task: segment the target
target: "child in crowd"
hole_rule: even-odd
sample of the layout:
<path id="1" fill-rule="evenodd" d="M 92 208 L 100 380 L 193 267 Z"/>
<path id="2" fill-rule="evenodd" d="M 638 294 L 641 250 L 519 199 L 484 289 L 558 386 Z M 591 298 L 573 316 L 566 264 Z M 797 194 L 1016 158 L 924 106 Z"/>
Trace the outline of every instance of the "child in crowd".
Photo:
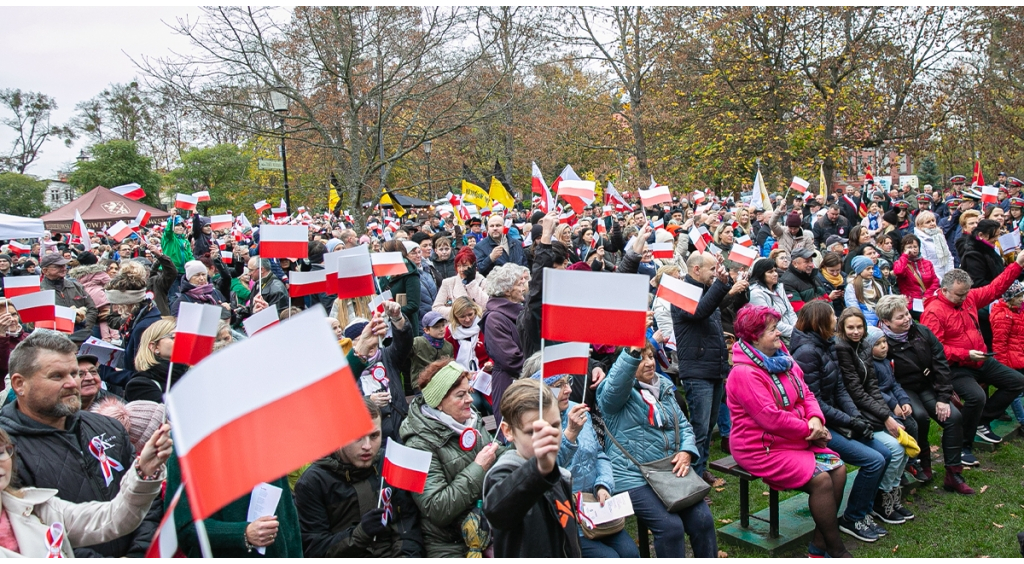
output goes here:
<path id="1" fill-rule="evenodd" d="M 865 339 L 865 349 L 869 350 L 877 379 L 880 393 L 897 420 L 904 428 L 909 436 L 916 440 L 918 435 L 918 427 L 916 419 L 912 415 L 912 410 L 909 397 L 896 380 L 893 371 L 892 361 L 887 359 L 888 349 L 887 340 L 882 330 L 877 327 L 868 327 Z M 924 476 L 918 458 L 914 457 L 907 463 L 907 469 L 915 476 Z"/>
<path id="2" fill-rule="evenodd" d="M 555 397 L 548 388 L 536 380 L 525 379 L 514 382 L 505 392 L 500 403 L 502 433 L 516 448 L 503 454 L 485 476 L 483 491 L 483 511 L 492 528 L 494 556 L 498 558 L 537 557 L 581 557 L 570 473 L 557 465 L 557 456 L 561 441 L 561 417 Z M 538 401 L 543 401 L 543 419 L 539 418 Z"/>
<path id="3" fill-rule="evenodd" d="M 991 306 L 990 320 L 993 337 L 992 347 L 996 360 L 1010 368 L 1024 373 L 1024 307 L 1024 285 L 1019 281 L 1015 281 L 1000 299 Z M 1010 404 L 1019 423 L 1024 424 L 1024 406 L 1022 406 L 1022 397 L 1018 397 Z"/>
<path id="4" fill-rule="evenodd" d="M 422 319 L 422 327 L 423 335 L 414 338 L 411 365 L 411 373 L 415 379 L 421 370 L 429 364 L 441 358 L 454 356 L 452 344 L 444 339 L 447 320 L 437 312 L 431 311 L 425 314 Z"/>
<path id="5" fill-rule="evenodd" d="M 897 287 L 897 281 L 892 269 L 892 264 L 887 260 L 883 258 L 879 258 L 877 266 L 881 274 L 879 281 L 883 291 L 883 295 L 889 295 L 898 294 Z"/>

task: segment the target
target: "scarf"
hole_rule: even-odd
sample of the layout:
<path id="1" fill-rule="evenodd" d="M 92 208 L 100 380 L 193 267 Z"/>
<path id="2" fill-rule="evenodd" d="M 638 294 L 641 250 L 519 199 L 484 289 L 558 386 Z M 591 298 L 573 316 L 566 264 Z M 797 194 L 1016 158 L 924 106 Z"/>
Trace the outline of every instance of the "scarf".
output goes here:
<path id="1" fill-rule="evenodd" d="M 218 303 L 214 294 L 214 286 L 210 283 L 199 286 L 195 286 L 185 292 L 185 294 L 194 299 L 196 303 L 201 303 L 216 304 Z"/>
<path id="2" fill-rule="evenodd" d="M 879 323 L 879 327 L 880 327 L 887 338 L 893 339 L 899 342 L 907 342 L 909 330 L 901 333 L 897 333 L 892 331 L 885 323 Z"/>
<path id="3" fill-rule="evenodd" d="M 436 338 L 431 336 L 427 334 L 423 334 L 425 339 L 433 348 L 437 349 L 441 349 L 445 343 L 445 340 L 442 338 Z"/>
<path id="4" fill-rule="evenodd" d="M 479 324 L 480 318 L 476 317 L 469 328 L 465 328 L 457 324 L 451 332 L 452 337 L 459 343 L 458 350 L 456 354 L 456 362 L 465 367 L 471 372 L 476 372 L 480 368 L 477 362 L 475 350 L 479 340 L 480 328 Z"/>
<path id="5" fill-rule="evenodd" d="M 943 266 L 948 265 L 951 258 L 951 254 L 945 237 L 941 235 L 941 229 L 937 228 L 923 229 L 919 230 L 930 238 L 936 254 L 936 263 Z"/>
<path id="6" fill-rule="evenodd" d="M 642 399 L 648 408 L 648 423 L 653 426 L 660 428 L 663 424 L 659 402 L 660 396 L 660 377 L 655 384 L 648 384 L 638 381 L 637 382 L 640 389 L 640 394 Z"/>
<path id="7" fill-rule="evenodd" d="M 834 287 L 839 288 L 844 285 L 844 279 L 841 272 L 835 276 L 830 275 L 826 270 L 820 270 L 822 277 L 830 284 Z"/>
<path id="8" fill-rule="evenodd" d="M 477 415 L 475 410 L 469 419 L 463 424 L 456 422 L 452 417 L 437 409 L 432 408 L 425 403 L 421 407 L 421 413 L 425 416 L 441 423 L 459 435 L 467 429 L 475 429 Z"/>
<path id="9" fill-rule="evenodd" d="M 775 399 L 778 407 L 789 407 L 791 402 L 778 374 L 787 373 L 793 367 L 793 359 L 780 349 L 772 357 L 767 357 L 760 351 L 742 341 L 738 341 L 741 351 L 757 366 L 768 373 L 778 395 Z M 791 377 L 790 380 L 796 389 L 800 400 L 804 398 L 803 388 L 800 379 Z"/>

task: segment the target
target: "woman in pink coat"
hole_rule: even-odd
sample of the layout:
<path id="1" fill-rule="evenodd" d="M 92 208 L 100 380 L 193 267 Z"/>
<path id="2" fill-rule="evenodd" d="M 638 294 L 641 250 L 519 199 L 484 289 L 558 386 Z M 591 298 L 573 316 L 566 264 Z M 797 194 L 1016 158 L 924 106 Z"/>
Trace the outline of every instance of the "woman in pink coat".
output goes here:
<path id="1" fill-rule="evenodd" d="M 804 381 L 802 371 L 785 349 L 777 325 L 781 316 L 774 310 L 765 306 L 746 305 L 738 311 L 734 324 L 737 341 L 733 347 L 733 366 L 726 384 L 726 395 L 733 426 L 730 435 L 731 454 L 742 468 L 761 479 L 772 488 L 780 490 L 797 489 L 809 493 L 809 507 L 816 526 L 813 539 L 808 548 L 809 556 L 849 557 L 839 534 L 837 512 L 845 489 L 846 472 L 836 453 L 824 447 L 831 437 L 816 399 Z"/>

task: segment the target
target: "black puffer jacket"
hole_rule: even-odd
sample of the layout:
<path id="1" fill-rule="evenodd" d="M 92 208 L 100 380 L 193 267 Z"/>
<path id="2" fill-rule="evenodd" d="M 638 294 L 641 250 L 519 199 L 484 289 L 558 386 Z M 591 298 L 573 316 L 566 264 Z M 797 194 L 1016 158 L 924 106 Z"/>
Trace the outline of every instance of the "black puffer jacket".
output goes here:
<path id="1" fill-rule="evenodd" d="M 972 282 L 972 288 L 980 288 L 988 285 L 1003 272 L 1005 266 L 997 250 L 992 246 L 971 236 L 963 237 L 962 252 L 960 256 L 960 268 L 966 271 L 971 276 Z"/>
<path id="2" fill-rule="evenodd" d="M 165 388 L 167 381 L 169 360 L 159 359 L 157 363 L 146 370 L 136 372 L 125 386 L 124 395 L 125 401 L 129 402 L 141 400 L 152 401 L 158 403 L 163 403 Z M 172 388 L 183 376 L 188 371 L 189 366 L 179 363 L 171 367 L 171 384 Z"/>
<path id="3" fill-rule="evenodd" d="M 846 389 L 843 380 L 833 340 L 826 341 L 815 332 L 806 333 L 794 328 L 791 339 L 791 354 L 804 372 L 804 379 L 816 398 L 823 413 L 828 427 L 849 427 L 852 417 L 859 417 L 860 413 Z"/>
<path id="4" fill-rule="evenodd" d="M 863 346 L 863 341 L 855 344 L 841 338 L 836 338 L 835 348 L 845 387 L 849 395 L 865 419 L 869 421 L 875 431 L 885 430 L 885 421 L 891 416 L 889 408 L 880 391 L 878 380 L 875 374 L 873 363 L 863 361 L 860 353 Z"/>
<path id="5" fill-rule="evenodd" d="M 59 430 L 35 421 L 19 412 L 15 401 L 0 408 L 0 426 L 8 432 L 17 449 L 16 466 L 18 486 L 56 489 L 60 498 L 69 502 L 110 501 L 118 494 L 124 472 L 132 471 L 135 454 L 124 427 L 114 419 L 90 412 L 80 411 L 66 419 L 66 430 Z M 143 557 L 162 516 L 162 504 L 155 502 L 143 522 L 135 532 L 109 542 L 87 547 L 75 547 L 75 554 L 80 557 Z M 108 486 L 103 476 L 99 460 L 90 453 L 89 443 L 97 436 L 107 445 L 105 452 L 109 459 L 118 463 L 112 470 L 113 476 Z"/>
<path id="6" fill-rule="evenodd" d="M 726 284 L 716 279 L 710 286 L 704 286 L 687 274 L 684 280 L 688 283 L 703 288 L 703 294 L 694 313 L 691 314 L 673 305 L 671 311 L 676 342 L 680 379 L 693 378 L 712 380 L 724 379 L 729 371 L 728 359 L 731 352 L 725 345 L 720 311 L 719 307 L 731 288 L 731 284 Z"/>
<path id="7" fill-rule="evenodd" d="M 913 321 L 906 342 L 900 342 L 893 339 L 888 339 L 889 346 L 888 359 L 893 361 L 895 378 L 900 385 L 906 390 L 917 392 L 928 389 L 934 389 L 938 402 L 948 403 L 953 393 L 951 372 L 942 345 L 931 331 L 925 326 Z"/>
<path id="8" fill-rule="evenodd" d="M 295 485 L 294 497 L 302 534 L 303 556 L 311 558 L 385 558 L 406 557 L 417 558 L 425 556 L 419 524 L 419 512 L 409 493 L 392 487 L 392 517 L 389 522 L 389 534 L 373 536 L 366 534 L 359 525 L 363 515 L 377 506 L 381 484 L 379 469 L 383 451 L 374 466 L 361 469 L 342 463 L 335 454 L 318 460 L 304 472 Z"/>

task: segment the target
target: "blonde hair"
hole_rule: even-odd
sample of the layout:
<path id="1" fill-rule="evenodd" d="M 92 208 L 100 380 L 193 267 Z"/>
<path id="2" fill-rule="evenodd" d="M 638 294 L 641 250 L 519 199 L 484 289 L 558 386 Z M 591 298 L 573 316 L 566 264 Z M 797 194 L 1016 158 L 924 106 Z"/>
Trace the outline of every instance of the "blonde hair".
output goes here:
<path id="1" fill-rule="evenodd" d="M 148 279 L 148 274 L 144 265 L 138 261 L 130 259 L 122 260 L 120 264 L 120 274 L 131 275 L 140 278 L 144 281 Z"/>
<path id="2" fill-rule="evenodd" d="M 455 299 L 451 307 L 450 316 L 449 320 L 452 327 L 456 327 L 460 326 L 458 318 L 465 314 L 467 310 L 471 310 L 475 313 L 476 317 L 481 317 L 483 312 L 479 305 L 474 302 L 468 297 L 463 296 Z"/>
<path id="3" fill-rule="evenodd" d="M 670 276 L 681 272 L 681 268 L 676 264 L 669 264 L 659 268 L 657 271 L 655 276 L 652 281 L 652 286 L 658 287 L 663 276 L 668 275 Z"/>
<path id="4" fill-rule="evenodd" d="M 151 325 L 144 331 L 140 339 L 138 351 L 135 358 L 136 371 L 144 371 L 155 365 L 159 362 L 154 353 L 150 350 L 149 345 L 175 331 L 176 325 L 174 318 L 168 317 L 163 317 Z"/>
<path id="5" fill-rule="evenodd" d="M 922 227 L 927 220 L 931 219 L 935 219 L 935 214 L 930 211 L 924 210 L 919 213 L 915 221 L 915 227 Z"/>
<path id="6" fill-rule="evenodd" d="M 559 224 L 555 229 L 551 239 L 561 241 L 561 237 L 562 233 L 566 231 L 570 231 L 570 240 L 571 238 L 571 226 L 567 224 Z"/>
<path id="7" fill-rule="evenodd" d="M 962 213 L 959 220 L 959 224 L 961 228 L 966 227 L 968 221 L 972 218 L 981 218 L 981 213 L 976 210 L 972 209 L 966 211 Z"/>

